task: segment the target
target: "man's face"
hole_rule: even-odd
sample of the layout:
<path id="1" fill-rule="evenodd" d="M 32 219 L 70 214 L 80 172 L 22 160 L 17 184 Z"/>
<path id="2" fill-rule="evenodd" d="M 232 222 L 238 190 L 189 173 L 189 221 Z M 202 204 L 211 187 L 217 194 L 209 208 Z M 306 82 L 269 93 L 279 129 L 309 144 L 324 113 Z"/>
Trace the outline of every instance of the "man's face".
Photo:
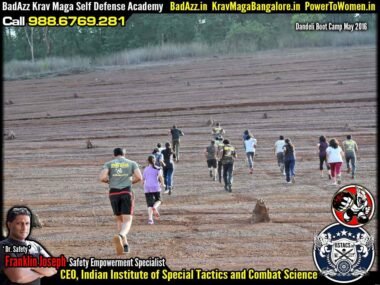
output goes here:
<path id="1" fill-rule="evenodd" d="M 27 215 L 18 215 L 12 222 L 8 222 L 7 224 L 9 229 L 9 237 L 16 240 L 25 240 L 29 234 L 30 232 L 30 217 Z"/>

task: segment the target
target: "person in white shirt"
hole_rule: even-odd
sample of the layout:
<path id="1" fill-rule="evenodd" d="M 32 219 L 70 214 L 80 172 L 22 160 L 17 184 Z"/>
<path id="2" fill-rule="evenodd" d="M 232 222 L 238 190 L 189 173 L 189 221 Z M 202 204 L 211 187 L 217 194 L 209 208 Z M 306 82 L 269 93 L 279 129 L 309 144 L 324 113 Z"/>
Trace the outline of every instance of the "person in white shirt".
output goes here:
<path id="1" fill-rule="evenodd" d="M 253 174 L 253 161 L 256 149 L 257 144 L 257 140 L 250 134 L 248 134 L 245 139 L 244 142 L 246 154 L 248 161 L 250 172 L 250 174 Z"/>
<path id="2" fill-rule="evenodd" d="M 282 174 L 285 175 L 284 160 L 284 155 L 283 148 L 285 144 L 284 136 L 280 135 L 279 138 L 280 139 L 276 141 L 274 145 L 274 154 L 276 155 L 277 159 L 278 165 Z"/>
<path id="3" fill-rule="evenodd" d="M 339 144 L 338 140 L 334 138 L 329 141 L 329 146 L 326 150 L 326 157 L 331 169 L 331 175 L 333 179 L 333 185 L 336 185 L 341 183 L 341 168 L 343 161 L 344 153 Z"/>

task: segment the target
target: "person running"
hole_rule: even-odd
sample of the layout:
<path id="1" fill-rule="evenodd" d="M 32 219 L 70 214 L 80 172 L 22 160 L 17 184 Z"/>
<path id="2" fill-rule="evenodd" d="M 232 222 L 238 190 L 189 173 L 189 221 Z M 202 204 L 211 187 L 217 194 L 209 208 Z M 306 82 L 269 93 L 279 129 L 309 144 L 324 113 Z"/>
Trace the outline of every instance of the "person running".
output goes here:
<path id="1" fill-rule="evenodd" d="M 179 160 L 180 141 L 180 137 L 183 136 L 184 136 L 184 134 L 181 130 L 176 127 L 176 125 L 173 125 L 172 129 L 170 131 L 172 137 L 172 141 L 173 151 L 175 154 L 175 161 L 178 162 Z"/>
<path id="2" fill-rule="evenodd" d="M 244 143 L 245 150 L 248 161 L 249 168 L 250 172 L 248 173 L 253 174 L 253 163 L 255 152 L 256 152 L 257 140 L 249 133 L 246 137 Z"/>
<path id="3" fill-rule="evenodd" d="M 243 133 L 242 138 L 243 146 L 244 150 L 246 150 L 245 141 L 248 136 L 252 136 L 249 130 L 245 130 Z M 246 161 L 249 166 L 249 164 L 248 159 L 246 156 Z"/>
<path id="4" fill-rule="evenodd" d="M 162 174 L 161 168 L 156 166 L 155 159 L 155 155 L 150 155 L 148 158 L 148 166 L 144 169 L 143 176 L 143 183 L 145 196 L 148 209 L 148 224 L 154 224 L 153 215 L 157 218 L 159 218 L 159 213 L 158 209 L 161 204 L 160 191 L 161 193 L 161 186 L 164 186 L 164 182 Z"/>
<path id="5" fill-rule="evenodd" d="M 358 147 L 357 143 L 353 140 L 351 135 L 347 135 L 346 139 L 343 143 L 343 148 L 346 162 L 347 166 L 347 173 L 350 173 L 352 169 L 352 171 L 351 176 L 353 180 L 355 178 L 356 168 L 356 159 L 358 151 Z M 350 167 L 350 161 L 351 162 L 351 166 L 353 167 Z"/>
<path id="6" fill-rule="evenodd" d="M 295 167 L 296 157 L 295 146 L 294 146 L 289 138 L 288 138 L 286 139 L 285 140 L 285 144 L 283 148 L 284 152 L 284 164 L 285 168 L 286 180 L 288 184 L 295 183 Z"/>
<path id="7" fill-rule="evenodd" d="M 163 167 L 165 165 L 163 160 L 163 156 L 160 150 L 158 149 L 160 148 L 155 148 L 152 153 L 152 154 L 155 158 L 155 163 L 157 167 Z"/>
<path id="8" fill-rule="evenodd" d="M 224 145 L 220 152 L 221 162 L 222 160 L 223 169 L 224 189 L 229 192 L 232 192 L 233 174 L 234 163 L 234 159 L 237 157 L 235 147 L 233 147 L 228 139 L 225 139 L 223 142 Z"/>
<path id="9" fill-rule="evenodd" d="M 206 146 L 205 155 L 206 159 L 210 177 L 215 181 L 217 180 L 217 172 L 218 174 L 217 167 L 217 155 L 218 149 L 216 145 L 215 144 L 215 140 L 211 140 L 211 144 L 207 147 Z"/>
<path id="10" fill-rule="evenodd" d="M 323 164 L 325 163 L 328 174 L 329 179 L 331 179 L 330 168 L 329 164 L 327 163 L 326 154 L 326 150 L 328 147 L 329 146 L 326 140 L 326 137 L 324 136 L 320 136 L 319 138 L 319 142 L 317 146 L 318 148 L 319 157 L 320 165 L 319 170 L 320 168 L 320 176 L 323 177 Z"/>
<path id="11" fill-rule="evenodd" d="M 329 146 L 326 150 L 326 155 L 327 161 L 330 165 L 331 171 L 331 175 L 333 179 L 333 185 L 341 184 L 341 167 L 343 162 L 343 158 L 344 154 L 343 151 L 339 145 L 339 141 L 338 140 L 334 138 L 329 141 Z"/>
<path id="12" fill-rule="evenodd" d="M 286 175 L 285 171 L 284 160 L 284 149 L 285 143 L 284 136 L 280 135 L 278 140 L 275 142 L 274 147 L 274 153 L 276 156 L 278 165 L 280 169 L 280 171 L 284 176 Z"/>
<path id="13" fill-rule="evenodd" d="M 223 168 L 221 152 L 224 146 L 223 141 L 216 143 L 219 141 L 215 141 L 215 143 L 217 147 L 217 167 L 218 179 L 219 183 L 222 183 L 222 178 Z"/>
<path id="14" fill-rule="evenodd" d="M 124 253 L 129 253 L 130 249 L 127 239 L 128 234 L 132 225 L 132 221 L 134 208 L 134 194 L 132 190 L 132 184 L 135 184 L 142 180 L 142 174 L 136 162 L 125 158 L 125 150 L 116 147 L 113 152 L 114 154 L 114 159 L 104 164 L 99 176 L 101 182 L 109 184 L 109 197 L 113 212 L 116 217 L 117 229 L 119 233 L 115 235 L 113 241 L 115 245 L 117 254 L 120 255 Z"/>
<path id="15" fill-rule="evenodd" d="M 249 130 L 245 130 L 243 133 L 242 137 L 243 143 L 243 145 L 248 136 L 250 136 L 250 131 Z"/>
<path id="16" fill-rule="evenodd" d="M 157 143 L 156 148 L 158 148 L 159 152 L 161 153 L 164 148 L 162 147 L 161 143 Z"/>
<path id="17" fill-rule="evenodd" d="M 215 127 L 212 128 L 212 135 L 215 141 L 216 140 L 220 140 L 220 138 L 222 138 L 225 133 L 225 130 L 221 127 L 219 122 L 217 122 L 215 126 Z"/>
<path id="18" fill-rule="evenodd" d="M 165 192 L 163 193 L 171 195 L 173 188 L 173 183 L 174 165 L 173 158 L 174 154 L 170 144 L 168 141 L 165 145 L 166 148 L 162 151 L 162 153 L 164 160 L 163 174 L 165 187 Z"/>

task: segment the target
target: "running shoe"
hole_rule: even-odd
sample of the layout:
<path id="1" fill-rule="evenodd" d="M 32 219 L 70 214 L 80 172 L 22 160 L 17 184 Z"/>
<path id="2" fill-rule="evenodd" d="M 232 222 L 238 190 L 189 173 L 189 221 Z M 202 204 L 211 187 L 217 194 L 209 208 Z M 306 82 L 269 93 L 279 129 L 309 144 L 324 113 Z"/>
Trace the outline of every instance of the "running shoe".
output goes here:
<path id="1" fill-rule="evenodd" d="M 114 236 L 113 241 L 116 251 L 117 256 L 118 255 L 122 255 L 124 253 L 124 249 L 122 239 L 122 237 L 118 234 Z"/>
<path id="2" fill-rule="evenodd" d="M 168 194 L 170 191 L 171 190 L 167 189 L 164 191 L 164 194 Z"/>
<path id="3" fill-rule="evenodd" d="M 148 223 L 149 225 L 153 225 L 154 223 L 154 221 L 150 219 L 149 218 Z"/>

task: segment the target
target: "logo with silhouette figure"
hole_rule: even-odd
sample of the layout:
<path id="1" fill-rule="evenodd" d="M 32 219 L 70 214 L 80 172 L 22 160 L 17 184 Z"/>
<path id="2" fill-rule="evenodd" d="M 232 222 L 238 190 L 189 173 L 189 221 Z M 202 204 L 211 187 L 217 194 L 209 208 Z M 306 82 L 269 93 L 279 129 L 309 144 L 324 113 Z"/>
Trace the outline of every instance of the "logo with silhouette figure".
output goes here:
<path id="1" fill-rule="evenodd" d="M 374 199 L 371 193 L 367 189 L 359 185 L 353 184 L 344 187 L 337 191 L 332 200 L 332 211 L 334 216 L 338 222 L 349 227 L 359 227 L 364 225 L 368 223 L 374 215 L 375 205 Z"/>

